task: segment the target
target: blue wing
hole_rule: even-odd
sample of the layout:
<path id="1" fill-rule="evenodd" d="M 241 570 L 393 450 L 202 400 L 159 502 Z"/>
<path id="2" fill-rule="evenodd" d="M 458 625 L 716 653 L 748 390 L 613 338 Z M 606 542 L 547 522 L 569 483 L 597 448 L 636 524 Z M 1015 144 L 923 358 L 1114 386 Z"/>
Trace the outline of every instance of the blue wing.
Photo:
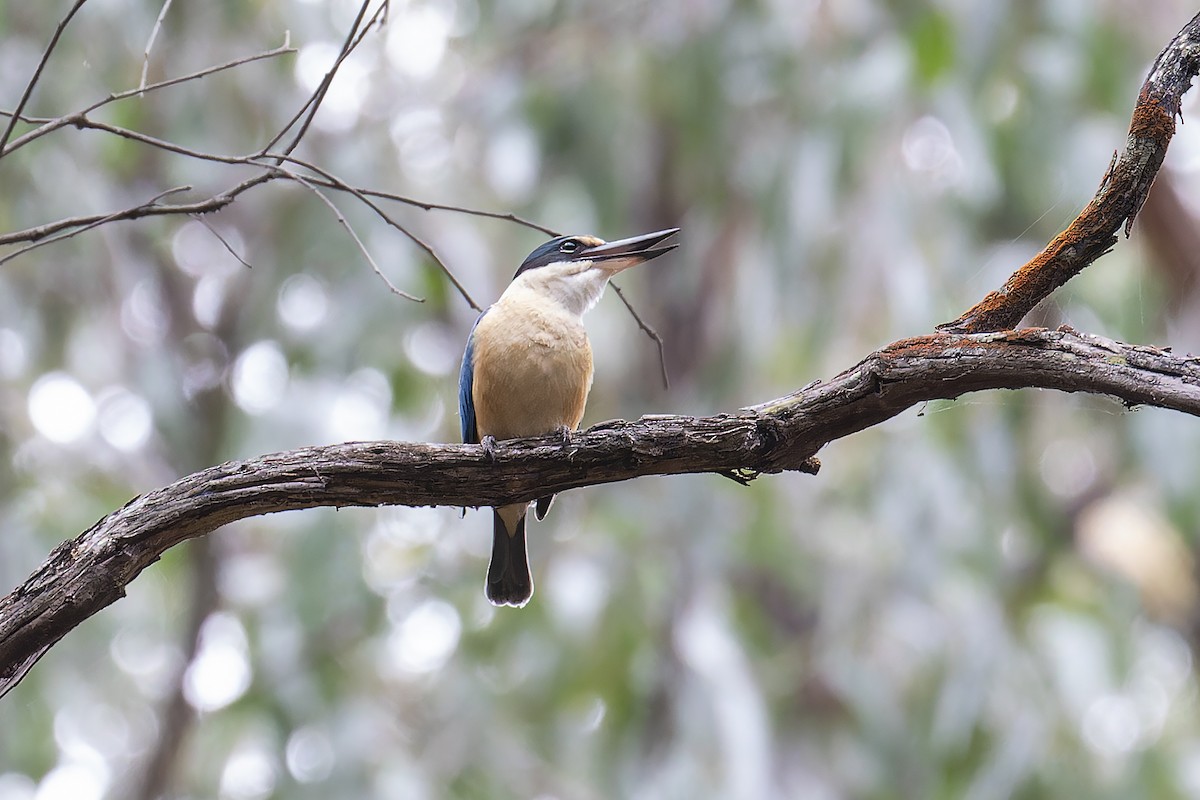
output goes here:
<path id="1" fill-rule="evenodd" d="M 469 335 L 466 346 L 460 371 L 459 388 L 459 408 L 462 436 L 463 443 L 479 443 L 480 439 L 478 434 L 473 397 L 474 360 L 474 332 L 486 311 L 478 318 Z"/>

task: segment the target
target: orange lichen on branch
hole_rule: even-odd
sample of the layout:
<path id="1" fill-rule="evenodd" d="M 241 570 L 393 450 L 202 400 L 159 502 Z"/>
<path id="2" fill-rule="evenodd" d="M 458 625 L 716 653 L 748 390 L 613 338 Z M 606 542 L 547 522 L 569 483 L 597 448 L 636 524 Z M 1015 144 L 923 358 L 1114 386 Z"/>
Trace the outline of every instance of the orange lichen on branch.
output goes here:
<path id="1" fill-rule="evenodd" d="M 1008 329 L 1016 325 L 1025 314 L 1044 298 L 1109 249 L 1116 241 L 1110 226 L 1103 224 L 1097 202 L 1093 201 L 1081 214 L 1040 253 L 1016 271 L 1000 290 L 991 292 L 956 321 L 941 325 L 938 329 L 969 333 Z"/>
<path id="2" fill-rule="evenodd" d="M 1173 113 L 1164 106 L 1157 94 L 1149 91 L 1144 86 L 1132 116 L 1129 133 L 1131 137 L 1150 139 L 1157 141 L 1169 141 L 1175 131 L 1175 121 Z"/>
<path id="3" fill-rule="evenodd" d="M 940 330 L 973 333 L 1011 329 L 1042 300 L 1112 248 L 1123 223 L 1126 237 L 1151 187 L 1173 135 L 1181 98 L 1200 69 L 1200 14 L 1196 15 L 1160 54 L 1141 89 L 1132 117 L 1124 152 L 1114 156 L 1096 194 L 1074 221 L 1036 256 L 1011 275 L 1000 290 L 993 291 L 954 321 L 937 326 Z"/>
<path id="4" fill-rule="evenodd" d="M 967 347 L 979 352 L 1021 343 L 1041 344 L 1054 333 L 1044 328 L 1022 328 L 1022 329 L 991 332 L 973 336 L 968 340 L 957 334 L 951 333 L 937 333 L 911 337 L 899 340 L 879 350 L 878 355 L 884 358 L 927 359 L 943 358 Z"/>

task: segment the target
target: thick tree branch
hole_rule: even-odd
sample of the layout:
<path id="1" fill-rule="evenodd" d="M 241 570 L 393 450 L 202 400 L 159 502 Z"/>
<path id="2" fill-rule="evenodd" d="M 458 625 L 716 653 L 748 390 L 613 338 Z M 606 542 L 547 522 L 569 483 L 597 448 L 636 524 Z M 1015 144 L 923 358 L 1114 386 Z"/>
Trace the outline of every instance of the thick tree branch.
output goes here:
<path id="1" fill-rule="evenodd" d="M 391 442 L 353 443 L 289 451 L 209 468 L 132 500 L 74 540 L 60 545 L 25 583 L 0 602 L 0 695 L 16 683 L 43 652 L 75 626 L 122 596 L 126 585 L 170 547 L 242 518 L 277 512 L 326 506 L 433 505 L 498 505 L 570 489 L 650 475 L 715 473 L 749 477 L 788 470 L 816 472 L 815 452 L 829 442 L 873 426 L 921 402 L 987 389 L 1033 387 L 1109 394 L 1131 405 L 1152 405 L 1200 416 L 1200 359 L 1062 330 L 1032 330 L 966 335 L 944 333 L 902 340 L 874 353 L 836 377 L 774 401 L 715 417 L 656 416 L 601 424 L 573 437 L 565 452 L 555 436 L 499 443 L 494 464 L 479 446 Z"/>
<path id="2" fill-rule="evenodd" d="M 1123 223 L 1127 237 L 1164 158 L 1180 112 L 1180 102 L 1200 68 L 1200 14 L 1196 15 L 1159 55 L 1141 89 L 1133 114 L 1124 151 L 1114 156 L 1092 201 L 1063 232 L 1048 244 L 1044 250 L 1010 276 L 1002 288 L 992 292 L 956 320 L 937 326 L 944 331 L 971 332 L 1013 329 L 1032 308 L 1113 247 Z"/>
<path id="3" fill-rule="evenodd" d="M 746 482 L 761 473 L 818 470 L 815 454 L 828 442 L 874 426 L 921 402 L 989 389 L 1034 387 L 1112 395 L 1129 405 L 1150 405 L 1200 416 L 1200 359 L 1150 347 L 1123 344 L 1068 329 L 977 332 L 1010 328 L 1045 296 L 1112 247 L 1119 224 L 1132 222 L 1165 155 L 1181 96 L 1200 67 L 1200 18 L 1198 14 L 1160 55 L 1142 89 L 1125 152 L 1111 164 L 1097 196 L 1067 230 L 995 292 L 940 333 L 893 342 L 832 379 L 773 401 L 715 417 L 656 416 L 597 425 L 562 446 L 555 436 L 501 443 L 494 462 L 478 446 L 387 442 L 353 443 L 291 451 L 209 468 L 134 499 L 55 551 L 37 571 L 0 603 L 0 696 L 15 685 L 44 652 L 74 627 L 123 595 L 125 586 L 173 545 L 250 516 L 322 506 L 433 505 L 500 505 L 575 488 L 651 475 L 712 472 Z M 280 175 L 260 174 L 225 194 L 232 195 Z M 127 218 L 163 212 L 149 203 L 127 211 Z"/>

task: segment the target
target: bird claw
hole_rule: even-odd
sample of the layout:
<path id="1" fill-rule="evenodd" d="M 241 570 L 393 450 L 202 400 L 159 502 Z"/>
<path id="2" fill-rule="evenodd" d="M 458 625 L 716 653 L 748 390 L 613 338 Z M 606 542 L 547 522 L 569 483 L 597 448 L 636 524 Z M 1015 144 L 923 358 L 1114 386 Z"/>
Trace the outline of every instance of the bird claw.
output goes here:
<path id="1" fill-rule="evenodd" d="M 480 444 L 485 454 L 490 461 L 497 462 L 497 455 L 496 451 L 497 441 L 494 436 L 486 435 L 481 438 Z"/>
<path id="2" fill-rule="evenodd" d="M 565 447 L 571 443 L 572 437 L 572 431 L 567 425 L 560 425 L 554 432 L 559 441 L 560 446 Z"/>

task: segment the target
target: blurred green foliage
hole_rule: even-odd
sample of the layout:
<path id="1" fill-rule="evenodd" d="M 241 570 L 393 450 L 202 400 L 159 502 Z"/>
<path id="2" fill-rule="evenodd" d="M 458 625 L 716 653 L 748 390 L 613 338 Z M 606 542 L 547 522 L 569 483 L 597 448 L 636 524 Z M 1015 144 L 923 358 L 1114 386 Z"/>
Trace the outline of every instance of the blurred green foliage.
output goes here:
<path id="1" fill-rule="evenodd" d="M 569 493 L 531 533 L 536 596 L 525 610 L 491 609 L 481 597 L 490 530 L 486 513 L 436 509 L 317 511 L 250 520 L 173 551 L 132 583 L 128 597 L 67 636 L 0 705 L 0 799 L 138 797 L 155 753 L 167 759 L 164 797 L 425 797 L 1184 798 L 1200 792 L 1192 550 L 1200 508 L 1200 433 L 1189 418 L 1156 410 L 1128 410 L 1105 398 L 1030 392 L 979 394 L 929 405 L 826 449 L 820 476 L 772 475 L 744 488 L 712 475 L 651 479 Z M 766 400 L 847 368 L 872 349 L 954 317 L 1040 248 L 1089 200 L 1125 127 L 1144 70 L 1193 11 L 1181 2 L 681 2 L 407 0 L 346 62 L 298 154 L 354 185 L 526 217 L 558 230 L 621 236 L 681 224 L 683 248 L 620 282 L 666 340 L 673 389 L 660 389 L 656 351 L 612 297 L 589 316 L 598 373 L 585 423 L 655 412 L 711 414 Z M 278 182 L 256 188 L 204 222 L 165 216 L 104 226 L 0 264 L 0 579 L 13 588 L 57 545 L 136 494 L 217 462 L 321 442 L 377 438 L 455 441 L 457 360 L 475 313 L 424 253 L 348 195 L 329 193 L 393 284 L 426 299 L 413 304 L 389 292 L 326 206 L 303 187 Z M 356 2 L 173 3 L 149 59 L 151 82 L 279 46 L 287 31 L 298 52 L 104 107 L 95 118 L 208 152 L 241 155 L 256 151 L 300 108 L 338 51 Z M 0 225 L 5 232 L 134 205 L 178 185 L 198 200 L 235 185 L 248 171 L 152 149 L 117 136 L 65 128 L 0 160 Z M 1034 313 L 1034 322 L 1195 350 L 1195 332 L 1136 233 Z M 60 116 L 136 84 L 160 2 L 90 0 L 69 26 L 27 113 Z M 434 248 L 482 306 L 492 302 L 541 233 L 508 222 L 388 203 L 386 209 Z M 0 107 L 13 108 L 65 4 L 0 5 Z M 1166 165 L 1178 179 L 1194 175 L 1196 143 L 1183 126 Z M 182 682 L 183 723 L 164 712 Z"/>

